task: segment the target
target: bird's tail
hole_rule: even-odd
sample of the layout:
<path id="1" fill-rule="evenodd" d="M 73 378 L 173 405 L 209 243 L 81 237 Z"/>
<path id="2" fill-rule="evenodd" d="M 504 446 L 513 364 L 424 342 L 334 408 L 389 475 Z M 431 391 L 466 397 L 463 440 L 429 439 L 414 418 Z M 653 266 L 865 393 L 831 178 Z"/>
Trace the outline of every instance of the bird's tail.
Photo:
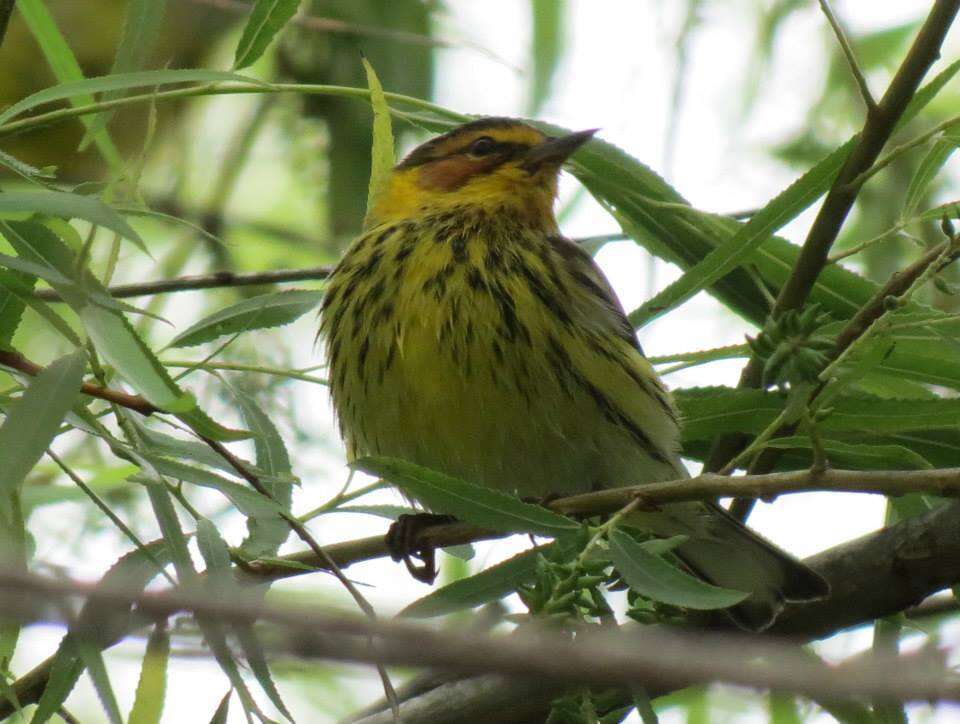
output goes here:
<path id="1" fill-rule="evenodd" d="M 664 505 L 655 512 L 632 513 L 627 522 L 664 537 L 682 534 L 688 536 L 687 540 L 675 549 L 675 553 L 697 575 L 707 582 L 726 588 L 751 592 L 750 598 L 727 611 L 738 625 L 749 630 L 760 631 L 772 624 L 785 602 L 799 602 L 820 599 L 829 594 L 829 585 L 823 577 L 795 558 L 752 531 L 725 510 L 716 505 L 696 502 Z"/>

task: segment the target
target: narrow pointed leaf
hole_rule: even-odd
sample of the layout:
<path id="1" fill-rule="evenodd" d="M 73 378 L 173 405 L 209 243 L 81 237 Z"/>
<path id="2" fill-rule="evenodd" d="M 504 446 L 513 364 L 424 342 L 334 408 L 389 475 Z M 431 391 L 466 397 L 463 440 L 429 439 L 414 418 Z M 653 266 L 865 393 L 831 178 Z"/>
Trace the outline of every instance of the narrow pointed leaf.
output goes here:
<path id="1" fill-rule="evenodd" d="M 83 77 L 83 72 L 69 44 L 57 26 L 53 17 L 42 0 L 18 0 L 17 9 L 40 47 L 42 52 L 58 81 L 62 83 L 80 81 Z M 105 129 L 101 129 L 93 135 L 97 146 L 105 160 L 116 170 L 122 167 L 122 159 L 120 153 Z M 70 100 L 75 106 L 93 103 L 93 98 L 88 93 L 75 96 Z M 0 125 L 10 113 L 19 104 L 15 104 L 0 115 Z M 81 117 L 80 121 L 88 128 L 93 126 L 94 120 L 90 117 Z"/>
<path id="2" fill-rule="evenodd" d="M 461 520 L 482 527 L 505 532 L 524 532 L 554 537 L 578 530 L 579 526 L 575 521 L 536 505 L 525 503 L 513 496 L 488 488 L 476 485 L 396 458 L 378 457 L 366 457 L 354 462 L 354 467 L 370 474 L 379 476 L 398 486 L 407 494 L 416 499 L 432 511 L 453 515 Z"/>
<path id="3" fill-rule="evenodd" d="M 913 217 L 920 204 L 926 196 L 931 183 L 958 147 L 960 143 L 960 129 L 950 128 L 935 142 L 921 161 L 909 183 L 901 217 L 907 219 Z"/>
<path id="4" fill-rule="evenodd" d="M 90 95 L 94 93 L 137 88 L 153 88 L 174 84 L 194 82 L 217 82 L 230 81 L 245 84 L 264 86 L 264 82 L 248 76 L 230 72 L 199 69 L 166 69 L 114 74 L 81 80 L 62 82 L 58 85 L 43 89 L 17 102 L 0 113 L 0 124 L 5 123 L 18 115 L 44 104 L 70 98 L 83 100 L 75 105 L 85 105 L 93 101 Z"/>
<path id="5" fill-rule="evenodd" d="M 428 618 L 449 614 L 457 611 L 476 607 L 500 599 L 516 590 L 518 586 L 533 579 L 536 572 L 537 557 L 546 553 L 554 544 L 548 546 L 526 551 L 469 577 L 451 583 L 435 590 L 410 604 L 401 611 L 400 616 L 412 618 Z"/>
<path id="6" fill-rule="evenodd" d="M 300 0 L 256 0 L 242 34 L 235 53 L 234 69 L 242 69 L 256 62 L 263 54 L 275 36 L 293 16 L 297 10 Z"/>
<path id="7" fill-rule="evenodd" d="M 167 676 L 167 668 L 170 652 L 170 638 L 164 622 L 156 624 L 149 638 L 141 666 L 141 670 L 133 706 L 130 712 L 127 724 L 160 724 L 166 692 Z"/>
<path id="8" fill-rule="evenodd" d="M 0 494 L 6 495 L 18 489 L 27 474 L 39 460 L 55 436 L 66 414 L 73 406 L 79 393 L 86 362 L 84 354 L 78 351 L 54 362 L 33 379 L 22 396 L 13 407 L 0 427 L 0 448 L 3 452 L 3 463 L 0 467 Z"/>
<path id="9" fill-rule="evenodd" d="M 292 290 L 262 295 L 246 299 L 214 313 L 197 322 L 174 338 L 167 346 L 179 348 L 194 346 L 225 336 L 252 330 L 283 326 L 292 322 L 317 306 L 322 299 L 323 293 L 318 291 Z"/>
<path id="10" fill-rule="evenodd" d="M 371 211 L 382 192 L 395 163 L 395 155 L 390 112 L 382 87 L 374 69 L 366 58 L 362 58 L 370 90 L 370 101 L 373 113 L 373 136 L 371 158 L 371 173 L 368 191 L 367 212 L 368 224 Z"/>
<path id="11" fill-rule="evenodd" d="M 0 217 L 21 214 L 40 214 L 66 219 L 80 219 L 96 225 L 105 227 L 136 243 L 139 248 L 146 251 L 145 243 L 139 235 L 118 212 L 96 198 L 73 193 L 45 190 L 33 190 L 31 191 L 14 191 L 0 194 Z"/>
<path id="12" fill-rule="evenodd" d="M 664 559 L 649 552 L 629 535 L 621 530 L 614 530 L 609 537 L 609 549 L 612 562 L 631 589 L 655 601 L 697 610 L 710 610 L 727 608 L 745 600 L 749 593 L 722 588 L 708 584 L 684 572 Z"/>

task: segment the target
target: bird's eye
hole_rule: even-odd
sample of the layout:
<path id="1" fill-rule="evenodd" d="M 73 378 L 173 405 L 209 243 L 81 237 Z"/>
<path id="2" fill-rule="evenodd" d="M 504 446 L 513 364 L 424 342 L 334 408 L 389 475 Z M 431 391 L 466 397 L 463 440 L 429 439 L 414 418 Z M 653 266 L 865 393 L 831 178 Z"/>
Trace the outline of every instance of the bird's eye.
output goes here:
<path id="1" fill-rule="evenodd" d="M 494 151 L 496 147 L 495 141 L 490 137 L 484 136 L 477 139 L 470 144 L 468 148 L 468 152 L 471 156 L 480 157 L 488 155 Z"/>

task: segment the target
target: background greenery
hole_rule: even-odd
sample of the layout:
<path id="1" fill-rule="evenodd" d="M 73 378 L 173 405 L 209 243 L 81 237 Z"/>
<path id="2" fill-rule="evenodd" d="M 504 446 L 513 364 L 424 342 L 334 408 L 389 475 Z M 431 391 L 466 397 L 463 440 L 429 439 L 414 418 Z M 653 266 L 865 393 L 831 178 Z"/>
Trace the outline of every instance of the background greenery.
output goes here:
<path id="1" fill-rule="evenodd" d="M 363 220 L 370 172 L 373 123 L 361 50 L 387 92 L 398 150 L 475 113 L 505 108 L 545 121 L 572 70 L 584 4 L 560 0 L 496 3 L 482 17 L 495 31 L 500 13 L 521 6 L 530 28 L 519 69 L 482 44 L 449 1 L 18 0 L 0 47 L 0 340 L 5 371 L 0 373 L 0 528 L 6 569 L 158 587 L 174 582 L 231 586 L 230 565 L 280 565 L 279 554 L 380 533 L 403 506 L 376 481 L 379 474 L 411 489 L 437 482 L 432 474 L 373 460 L 348 480 L 328 408 L 322 361 L 312 346 L 323 276 Z M 645 252 L 619 288 L 648 351 L 652 348 L 685 413 L 684 452 L 696 467 L 725 434 L 761 436 L 792 424 L 791 433 L 739 457 L 739 468 L 803 471 L 824 455 L 832 465 L 861 471 L 953 468 L 960 458 L 957 281 L 945 218 L 955 218 L 952 157 L 959 137 L 950 122 L 960 109 L 951 44 L 909 106 L 879 171 L 863 187 L 800 318 L 769 322 L 772 303 L 794 267 L 819 199 L 832 186 L 866 114 L 853 75 L 823 15 L 808 1 L 688 0 L 646 4 L 642 11 L 669 54 L 671 69 L 653 73 L 669 101 L 661 135 L 635 115 L 636 147 L 658 149 L 642 160 L 601 141 L 579 153 L 560 206 L 561 217 L 598 256 L 638 244 Z M 7 623 L 0 631 L 5 698 L 24 705 L 13 720 L 159 721 L 206 721 L 290 715 L 301 721 L 335 721 L 381 695 L 377 674 L 270 649 L 269 667 L 253 628 L 225 628 L 203 616 L 134 627 L 121 645 L 100 653 L 114 621 L 89 609 L 69 631 Z M 496 586 L 468 576 L 524 547 L 460 549 L 443 558 L 443 582 L 469 581 L 416 604 L 420 612 L 449 614 L 451 627 L 508 628 L 505 612 L 539 611 L 591 622 L 616 613 L 642 621 L 674 622 L 685 609 L 713 609 L 731 600 L 676 576 L 668 550 L 610 537 L 609 560 L 634 589 L 628 597 L 597 581 L 583 587 L 593 604 L 562 605 L 564 566 L 588 543 L 578 539 L 549 562 L 522 558 Z M 763 141 L 732 143 L 731 166 L 758 164 L 772 173 L 755 209 L 722 208 L 727 196 L 684 198 L 692 150 L 710 139 L 683 133 L 695 43 L 732 17 L 751 19 L 749 62 L 727 75 L 729 103 L 715 114 L 732 139 L 749 123 L 775 116 L 783 59 L 808 56 L 816 93 L 794 99 L 789 120 Z M 715 721 L 738 719 L 900 721 L 908 710 L 884 700 L 841 707 L 791 696 L 698 686 L 639 703 L 574 694 L 554 709 L 554 721 L 618 721 L 620 716 Z M 876 97 L 886 87 L 913 42 L 929 4 L 917 2 L 901 23 L 869 23 L 870 2 L 837 7 L 851 26 L 851 49 Z M 948 605 L 935 619 L 888 618 L 848 636 L 829 653 L 949 640 L 954 610 Z M 261 591 L 271 603 L 354 609 L 354 597 L 330 575 L 314 574 Z M 563 538 L 568 519 L 539 519 L 522 507 L 495 521 L 482 512 L 484 493 L 467 489 L 463 519 L 486 527 Z M 394 612 L 425 594 L 384 562 L 355 575 L 381 614 Z M 119 298 L 107 286 L 223 271 L 213 288 Z M 884 312 L 828 369 L 837 336 L 874 299 Z M 52 655 L 58 665 L 40 700 L 16 701 L 28 669 Z M 939 507 L 944 499 L 918 494 L 889 499 L 887 524 Z M 704 309 L 735 333 L 716 347 L 668 331 L 696 329 Z M 736 373 L 752 352 L 742 334 L 766 338 L 755 345 L 767 389 L 735 389 Z M 144 417 L 118 401 L 77 394 L 81 379 L 97 387 L 128 391 L 157 414 Z M 927 254 L 929 270 L 915 285 L 877 296 L 881 283 Z M 296 285 L 238 284 L 233 275 L 305 268 Z M 644 588 L 621 553 L 649 556 L 658 586 Z M 802 24 L 816 23 L 822 43 L 799 54 L 787 50 Z M 521 77 L 522 97 L 499 99 L 498 72 Z M 439 78 L 449 85 L 443 101 L 469 99 L 449 110 L 433 105 Z M 880 523 L 853 519 L 837 541 Z M 920 721 L 940 710 L 913 704 L 909 714 Z M 523 596 L 491 603 L 524 583 Z M 497 70 L 472 76 L 471 66 L 483 62 Z M 589 65 L 600 88 L 607 69 Z M 390 145 L 380 135 L 374 159 Z M 92 615 L 96 636 L 82 635 Z"/>

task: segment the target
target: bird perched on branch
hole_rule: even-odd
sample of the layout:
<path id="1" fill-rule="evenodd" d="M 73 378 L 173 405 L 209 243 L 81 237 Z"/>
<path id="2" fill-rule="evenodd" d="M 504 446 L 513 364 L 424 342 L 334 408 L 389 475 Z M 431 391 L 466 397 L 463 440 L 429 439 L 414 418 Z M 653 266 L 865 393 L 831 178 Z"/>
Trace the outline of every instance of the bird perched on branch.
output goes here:
<path id="1" fill-rule="evenodd" d="M 330 278 L 323 304 L 321 331 L 326 341 L 332 397 L 350 456 L 379 455 L 398 457 L 470 482 L 529 497 L 544 497 L 687 477 L 679 456 L 679 423 L 672 399 L 643 353 L 611 287 L 588 253 L 560 235 L 553 209 L 561 165 L 593 136 L 594 130 L 553 137 L 513 119 L 487 118 L 467 123 L 418 147 L 396 166 L 369 214 L 368 230 L 352 244 Z M 693 573 L 714 584 L 752 593 L 730 613 L 743 626 L 758 630 L 770 624 L 785 601 L 823 597 L 828 587 L 820 576 L 755 534 L 716 505 L 695 502 L 664 505 L 655 511 L 633 513 L 627 522 L 659 536 L 689 535 L 675 551 Z M 417 551 L 428 566 L 407 565 L 420 579 L 433 580 L 432 550 Z"/>

